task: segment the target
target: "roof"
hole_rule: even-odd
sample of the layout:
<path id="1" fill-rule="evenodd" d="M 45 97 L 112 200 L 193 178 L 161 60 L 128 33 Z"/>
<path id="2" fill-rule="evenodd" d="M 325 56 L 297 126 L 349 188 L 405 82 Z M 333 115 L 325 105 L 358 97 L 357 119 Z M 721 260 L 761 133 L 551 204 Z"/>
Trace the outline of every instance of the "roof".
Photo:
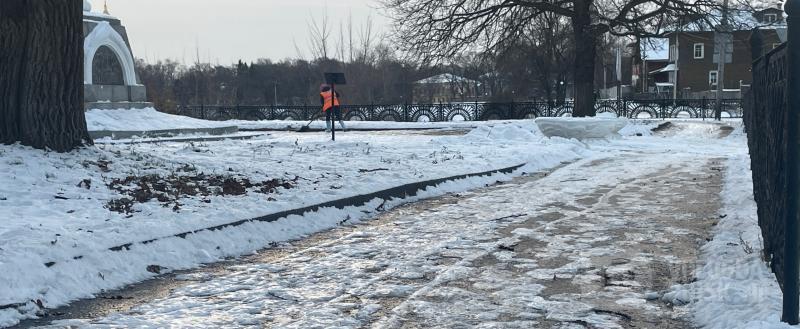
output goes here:
<path id="1" fill-rule="evenodd" d="M 780 10 L 783 6 L 783 1 L 775 0 L 751 0 L 750 5 L 756 10 L 761 11 L 773 9 L 776 10 Z"/>
<path id="2" fill-rule="evenodd" d="M 473 83 L 477 84 L 480 82 L 463 77 L 448 73 L 444 73 L 423 79 L 415 82 L 417 84 L 435 84 L 458 83 Z"/>
<path id="3" fill-rule="evenodd" d="M 648 73 L 651 74 L 655 74 L 665 72 L 677 71 L 678 70 L 675 64 L 668 64 L 668 65 L 661 69 L 650 72 Z"/>

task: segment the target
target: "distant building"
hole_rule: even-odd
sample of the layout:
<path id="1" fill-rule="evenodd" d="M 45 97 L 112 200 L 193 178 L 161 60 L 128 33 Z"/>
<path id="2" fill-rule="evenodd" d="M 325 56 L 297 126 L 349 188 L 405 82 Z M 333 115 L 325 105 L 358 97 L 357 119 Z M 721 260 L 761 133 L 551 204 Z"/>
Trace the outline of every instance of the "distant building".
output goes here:
<path id="1" fill-rule="evenodd" d="M 666 38 L 667 55 L 666 64 L 662 66 L 663 60 L 640 60 L 633 71 L 648 72 L 648 77 L 640 83 L 647 83 L 646 87 L 639 84 L 636 88 L 638 92 L 656 93 L 664 97 L 676 95 L 680 98 L 693 98 L 712 97 L 717 88 L 718 78 L 718 54 L 715 48 L 715 31 L 709 30 L 677 31 L 669 33 Z M 737 98 L 741 87 L 750 85 L 752 78 L 752 57 L 750 43 L 752 30 L 734 30 L 732 34 L 732 43 L 727 44 L 725 63 L 724 88 L 727 94 Z M 775 3 L 745 18 L 760 26 L 759 31 L 764 42 L 763 54 L 786 41 L 785 18 L 782 11 Z M 677 87 L 677 94 L 672 90 Z"/>
<path id="2" fill-rule="evenodd" d="M 141 84 L 135 70 L 134 58 L 127 35 L 126 29 L 116 17 L 109 15 L 106 6 L 103 13 L 93 12 L 91 6 L 88 1 L 84 0 L 83 16 L 84 42 L 84 96 L 86 109 L 99 109 L 140 108 L 152 106 L 147 100 L 145 87 Z"/>
<path id="3" fill-rule="evenodd" d="M 477 101 L 480 97 L 482 88 L 482 84 L 480 82 L 448 73 L 434 76 L 414 82 L 413 89 L 413 103 L 440 103 Z"/>

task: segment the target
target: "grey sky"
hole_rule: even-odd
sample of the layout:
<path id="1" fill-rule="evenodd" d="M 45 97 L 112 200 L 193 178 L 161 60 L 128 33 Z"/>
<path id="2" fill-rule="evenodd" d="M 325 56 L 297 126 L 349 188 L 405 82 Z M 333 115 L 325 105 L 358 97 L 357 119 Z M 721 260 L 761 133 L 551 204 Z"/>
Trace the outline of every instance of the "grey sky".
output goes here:
<path id="1" fill-rule="evenodd" d="M 377 30 L 387 31 L 388 21 L 376 8 L 379 4 L 374 0 L 154 0 L 108 0 L 110 14 L 119 17 L 126 26 L 136 57 L 152 60 L 169 58 L 190 63 L 195 61 L 197 44 L 199 44 L 200 60 L 223 64 L 230 64 L 240 59 L 252 61 L 258 58 L 270 58 L 274 60 L 298 56 L 294 43 L 295 39 L 305 57 L 309 57 L 307 44 L 309 32 L 308 24 L 312 14 L 319 22 L 326 7 L 338 40 L 339 21 L 346 24 L 348 15 L 352 13 L 353 23 L 357 29 L 371 15 Z M 103 0 L 91 0 L 93 11 L 102 12 Z"/>

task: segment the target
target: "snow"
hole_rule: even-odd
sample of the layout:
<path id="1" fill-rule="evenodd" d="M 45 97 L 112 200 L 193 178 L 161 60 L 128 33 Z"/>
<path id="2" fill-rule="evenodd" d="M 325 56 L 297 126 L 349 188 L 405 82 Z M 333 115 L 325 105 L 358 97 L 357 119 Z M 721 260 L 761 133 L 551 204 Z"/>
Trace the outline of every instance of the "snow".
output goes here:
<path id="1" fill-rule="evenodd" d="M 197 119 L 184 116 L 174 115 L 160 112 L 153 108 L 147 108 L 143 109 L 131 109 L 107 110 L 93 109 L 86 112 L 86 120 L 89 131 L 99 131 L 103 130 L 116 131 L 144 131 L 197 128 L 213 128 L 235 126 L 221 122 Z"/>
<path id="2" fill-rule="evenodd" d="M 479 82 L 449 73 L 444 73 L 446 74 L 441 74 L 429 77 L 415 82 L 417 84 L 438 84 L 459 83 L 476 84 L 480 84 Z"/>
<path id="3" fill-rule="evenodd" d="M 715 134 L 702 129 L 687 129 L 667 138 L 650 136 L 591 141 L 583 144 L 558 138 L 544 139 L 533 125 L 528 124 L 477 128 L 464 137 L 437 137 L 430 141 L 457 147 L 458 143 L 488 145 L 514 137 L 512 145 L 533 138 L 552 147 L 563 144 L 574 145 L 579 159 L 539 180 L 512 182 L 490 189 L 464 193 L 461 197 L 420 204 L 417 211 L 405 209 L 375 219 L 375 225 L 357 226 L 320 245 L 302 246 L 292 252 L 257 263 L 229 266 L 224 274 L 211 278 L 199 274 L 183 278 L 198 281 L 179 288 L 163 298 L 136 307 L 130 312 L 118 313 L 98 319 L 59 321 L 54 326 L 103 327 L 230 327 L 250 325 L 289 328 L 331 327 L 400 327 L 408 320 L 444 327 L 531 328 L 548 326 L 546 321 L 570 321 L 600 328 L 624 328 L 624 322 L 615 316 L 597 311 L 615 304 L 656 316 L 665 316 L 646 301 L 654 295 L 636 292 L 638 280 L 621 277 L 613 283 L 620 285 L 583 299 L 567 293 L 547 296 L 545 284 L 555 278 L 590 288 L 602 280 L 591 258 L 609 256 L 625 244 L 638 241 L 661 241 L 665 233 L 651 227 L 632 228 L 648 234 L 630 235 L 618 240 L 616 245 L 599 243 L 610 239 L 602 230 L 625 224 L 616 217 L 632 207 L 635 217 L 645 210 L 635 208 L 642 201 L 625 192 L 647 187 L 653 174 L 670 169 L 659 178 L 667 179 L 677 171 L 698 173 L 707 162 L 692 160 L 743 154 L 741 133 L 718 141 Z M 630 201 L 619 209 L 590 207 L 564 211 L 565 218 L 552 220 L 538 218 L 555 202 L 576 206 L 575 197 L 594 193 L 599 186 L 610 189 L 603 198 Z M 292 219 L 286 223 L 313 222 L 333 227 L 340 216 L 351 215 L 353 222 L 372 220 L 376 214 L 360 212 L 375 209 L 373 205 L 359 209 L 344 209 Z M 534 254 L 537 259 L 523 258 L 524 250 L 498 251 L 498 244 L 510 245 L 525 240 L 544 243 L 546 252 Z M 232 232 L 229 238 L 254 239 L 254 246 L 266 241 L 262 236 L 274 231 L 260 223 Z M 623 276 L 633 267 L 627 263 L 612 263 L 605 273 L 611 277 Z M 481 180 L 451 183 L 445 190 L 461 191 L 496 179 Z M 531 228 L 510 230 L 510 236 L 501 236 L 497 231 L 528 220 L 542 220 Z M 525 171 L 559 165 L 558 156 Z M 205 237 L 180 248 L 198 248 L 204 239 L 215 239 L 211 233 Z M 592 299 L 606 297 L 614 302 L 594 305 Z M 647 264 L 649 259 L 633 256 L 630 261 Z M 482 259 L 495 259 L 499 264 L 481 264 Z M 558 226 L 571 229 L 567 235 L 557 231 Z M 423 197 L 441 194 L 441 190 L 428 192 Z M 546 259 L 564 262 L 547 266 Z M 542 150 L 535 150 L 530 158 L 538 158 Z M 509 216 L 520 213 L 529 214 L 518 219 Z M 506 223 L 491 219 L 508 217 Z M 514 175 L 499 177 L 505 182 Z M 409 135 L 394 138 L 408 140 Z"/>
<path id="4" fill-rule="evenodd" d="M 779 321 L 780 290 L 758 255 L 760 244 L 744 137 L 739 122 L 728 122 L 738 130 L 721 140 L 716 125 L 685 120 L 669 134 L 651 132 L 661 121 L 602 118 L 476 123 L 402 123 L 352 122 L 362 129 L 394 127 L 472 129 L 463 136 L 441 136 L 418 132 L 345 132 L 333 144 L 324 133 L 271 132 L 248 140 L 209 142 L 169 142 L 129 145 L 101 144 L 67 154 L 44 152 L 17 145 L 0 145 L 0 213 L 6 215 L 0 231 L 0 292 L 0 304 L 28 302 L 22 309 L 0 310 L 0 328 L 35 315 L 34 299 L 51 308 L 155 276 L 146 267 L 157 263 L 168 272 L 255 252 L 273 243 L 293 240 L 342 225 L 355 224 L 376 218 L 381 199 L 361 207 L 329 208 L 268 223 L 253 222 L 219 231 L 204 231 L 181 238 L 163 238 L 147 245 L 135 244 L 127 251 L 108 251 L 110 246 L 156 238 L 385 189 L 407 183 L 524 164 L 518 172 L 447 182 L 409 199 L 387 201 L 385 208 L 449 193 L 462 192 L 575 161 L 574 167 L 600 162 L 602 175 L 586 170 L 580 175 L 556 174 L 539 183 L 518 187 L 524 191 L 537 191 L 535 199 L 524 193 L 497 192 L 409 219 L 401 218 L 379 231 L 355 231 L 317 253 L 330 253 L 321 263 L 302 253 L 284 261 L 229 268 L 231 274 L 217 277 L 199 273 L 178 276 L 177 280 L 192 282 L 165 299 L 139 307 L 131 314 L 117 314 L 96 321 L 70 320 L 55 325 L 143 327 L 180 326 L 202 327 L 260 325 L 267 321 L 288 326 L 356 327 L 387 312 L 379 299 L 404 299 L 395 309 L 435 321 L 442 326 L 464 326 L 465 318 L 479 318 L 485 327 L 535 327 L 542 315 L 532 310 L 545 310 L 549 319 L 579 319 L 600 327 L 617 327 L 615 317 L 586 311 L 591 306 L 562 296 L 558 301 L 539 296 L 544 287 L 524 280 L 571 279 L 575 283 L 592 284 L 599 279 L 598 272 L 585 272 L 592 258 L 613 254 L 609 248 L 588 248 L 609 237 L 595 235 L 591 227 L 575 222 L 575 234 L 553 236 L 551 225 L 513 230 L 509 239 L 486 234 L 499 224 L 484 217 L 514 215 L 510 204 L 548 204 L 590 191 L 590 186 L 622 186 L 626 177 L 647 175 L 663 168 L 681 168 L 683 161 L 697 157 L 727 157 L 722 212 L 728 215 L 717 224 L 714 240 L 703 247 L 697 282 L 662 292 L 620 294 L 614 303 L 651 312 L 649 301 L 660 297 L 685 306 L 699 326 L 711 328 L 783 328 Z M 113 178 L 150 174 L 179 174 L 186 165 L 208 174 L 232 174 L 256 180 L 302 177 L 293 189 L 279 189 L 277 193 L 182 199 L 179 213 L 154 201 L 133 206 L 138 211 L 128 216 L 102 208 L 107 201 L 121 196 L 104 185 Z M 215 122 L 175 116 L 149 110 L 87 111 L 87 120 L 91 130 L 153 130 L 237 125 L 264 128 L 286 126 L 282 121 L 242 122 Z M 548 240 L 550 248 L 541 257 L 556 257 L 567 250 L 579 250 L 562 267 L 546 268 L 511 251 L 497 251 L 497 243 L 509 243 L 527 238 Z M 523 280 L 493 266 L 479 273 L 470 263 L 486 255 L 511 263 L 529 277 Z M 560 127 L 580 132 L 567 137 L 622 135 L 618 138 L 580 141 L 545 135 Z M 472 280 L 476 288 L 494 291 L 488 300 L 450 283 Z M 519 311 L 517 322 L 499 322 L 498 307 Z M 624 264 L 608 268 L 608 273 L 624 274 L 630 267 Z M 442 268 L 441 259 L 455 255 L 462 260 Z M 740 245 L 740 236 L 757 250 L 748 255 Z M 438 272 L 429 284 L 421 286 L 414 282 Z M 658 236 L 632 236 L 628 239 L 658 241 Z M 364 300 L 358 305 L 347 296 L 355 291 Z M 400 318 L 389 316 L 380 325 L 391 325 Z M 252 290 L 253 283 L 268 284 L 266 290 Z M 111 161 L 108 172 L 100 169 L 100 161 Z M 84 178 L 92 181 L 91 188 L 77 186 Z M 436 300 L 447 304 L 449 311 L 442 314 Z M 638 282 L 624 279 L 619 283 L 635 287 Z M 666 157 L 660 152 L 675 152 L 676 156 Z M 297 314 L 301 319 L 291 319 L 284 314 Z M 642 158 L 628 159 L 636 151 Z"/>
<path id="5" fill-rule="evenodd" d="M 202 128 L 214 128 L 235 126 L 240 129 L 253 130 L 296 130 L 305 125 L 309 124 L 309 121 L 282 120 L 266 120 L 260 121 L 238 120 L 216 121 L 205 120 L 160 112 L 153 108 L 107 110 L 93 109 L 86 112 L 87 125 L 90 131 L 143 131 Z M 348 130 L 403 129 L 471 129 L 478 126 L 514 123 L 513 119 L 501 121 L 469 122 L 401 122 L 367 121 L 350 121 L 346 122 Z M 325 130 L 325 121 L 319 119 L 312 122 L 308 127 L 318 130 Z"/>
<path id="6" fill-rule="evenodd" d="M 761 258 L 763 251 L 760 230 L 758 226 L 757 209 L 753 196 L 751 171 L 749 167 L 750 159 L 746 152 L 742 151 L 732 155 L 726 163 L 725 182 L 722 193 L 723 201 L 722 214 L 726 215 L 717 225 L 713 239 L 702 247 L 703 254 L 696 272 L 697 282 L 691 284 L 674 286 L 663 298 L 680 305 L 690 303 L 687 307 L 691 310 L 697 324 L 704 328 L 715 329 L 757 328 L 768 329 L 795 328 L 779 321 L 782 308 L 782 293 L 775 278 Z M 746 245 L 753 248 L 747 252 Z"/>
<path id="7" fill-rule="evenodd" d="M 558 137 L 581 140 L 599 138 L 609 138 L 619 136 L 619 131 L 628 125 L 628 119 L 623 119 L 615 118 L 613 114 L 609 114 L 613 117 L 607 117 L 602 114 L 595 118 L 540 118 L 536 119 L 536 124 L 545 136 L 552 137 Z"/>
<path id="8" fill-rule="evenodd" d="M 183 269 L 260 249 L 272 242 L 290 240 L 338 225 L 343 218 L 361 219 L 375 209 L 380 203 L 361 208 L 327 209 L 301 217 L 295 216 L 272 223 L 252 223 L 221 231 L 192 234 L 185 239 L 168 238 L 146 245 L 134 245 L 127 251 L 108 251 L 111 246 L 157 238 L 380 190 L 408 183 L 507 167 L 527 163 L 524 171 L 542 170 L 579 157 L 585 150 L 581 145 L 567 141 L 552 141 L 538 134 L 534 122 L 527 121 L 490 128 L 491 134 L 475 133 L 464 137 L 436 136 L 406 132 L 386 134 L 353 132 L 339 135 L 336 143 L 331 143 L 325 133 L 271 133 L 246 141 L 231 140 L 204 143 L 174 142 L 129 145 L 103 144 L 66 154 L 44 152 L 17 145 L 0 146 L 0 165 L 5 173 L 0 179 L 0 210 L 6 217 L 0 231 L 0 261 L 5 269 L 0 275 L 0 305 L 38 300 L 48 307 L 55 307 L 92 294 L 149 278 L 155 275 L 146 271 L 147 266 L 157 264 L 170 270 Z M 178 213 L 156 201 L 134 205 L 135 213 L 126 215 L 104 209 L 106 202 L 122 196 L 105 186 L 110 180 L 127 176 L 185 174 L 179 169 L 189 165 L 197 172 L 241 175 L 255 181 L 301 176 L 295 188 L 268 195 L 253 193 L 241 196 L 192 197 L 180 200 L 181 208 Z M 424 197 L 473 188 L 512 177 L 505 174 L 446 184 L 417 196 Z M 0 311 L 0 325 L 8 325 L 32 314 L 34 307 L 29 302 L 24 315 L 13 309 Z M 99 110 L 89 117 L 100 118 L 89 125 L 110 128 L 111 119 Z M 142 119 L 125 124 L 159 124 L 145 115 L 160 115 L 153 111 L 145 111 Z M 86 178 L 92 182 L 88 189 L 78 184 Z M 107 173 L 98 164 L 110 160 Z M 46 262 L 57 262 L 53 267 L 45 267 Z M 362 170 L 389 169 L 385 171 L 366 172 Z"/>

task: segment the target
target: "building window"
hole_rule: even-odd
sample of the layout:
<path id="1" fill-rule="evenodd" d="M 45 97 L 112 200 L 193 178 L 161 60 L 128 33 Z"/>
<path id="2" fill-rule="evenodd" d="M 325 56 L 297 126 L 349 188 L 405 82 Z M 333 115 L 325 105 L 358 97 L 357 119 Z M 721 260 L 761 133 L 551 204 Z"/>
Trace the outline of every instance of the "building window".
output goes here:
<path id="1" fill-rule="evenodd" d="M 695 43 L 693 48 L 694 58 L 695 59 L 703 59 L 704 57 L 704 44 L 702 43 Z"/>
<path id="2" fill-rule="evenodd" d="M 714 71 L 709 71 L 709 85 L 716 85 L 718 80 L 718 73 L 715 69 Z"/>
<path id="3" fill-rule="evenodd" d="M 766 23 L 772 23 L 777 22 L 777 14 L 772 13 L 770 14 L 766 14 L 764 15 L 764 19 Z"/>

